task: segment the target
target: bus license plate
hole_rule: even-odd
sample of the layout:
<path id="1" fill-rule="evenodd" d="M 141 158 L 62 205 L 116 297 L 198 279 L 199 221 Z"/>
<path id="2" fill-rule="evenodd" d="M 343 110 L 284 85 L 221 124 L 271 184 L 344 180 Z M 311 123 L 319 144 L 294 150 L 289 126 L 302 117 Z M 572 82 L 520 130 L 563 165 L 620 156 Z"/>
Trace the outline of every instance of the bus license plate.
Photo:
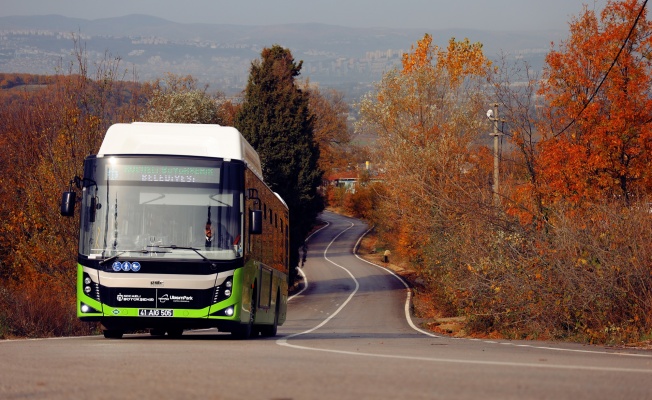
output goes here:
<path id="1" fill-rule="evenodd" d="M 139 309 L 139 316 L 148 317 L 173 317 L 174 315 L 173 310 L 169 309 Z"/>

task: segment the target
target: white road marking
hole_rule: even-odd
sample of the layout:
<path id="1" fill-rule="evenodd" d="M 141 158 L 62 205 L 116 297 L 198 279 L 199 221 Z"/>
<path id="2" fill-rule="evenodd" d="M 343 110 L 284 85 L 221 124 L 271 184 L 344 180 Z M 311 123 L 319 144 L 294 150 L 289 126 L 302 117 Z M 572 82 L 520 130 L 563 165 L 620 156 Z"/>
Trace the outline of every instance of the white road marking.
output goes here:
<path id="1" fill-rule="evenodd" d="M 361 258 L 357 253 L 357 250 L 362 240 L 373 228 L 370 228 L 360 236 L 354 247 L 353 253 L 355 257 L 364 262 L 384 270 L 399 280 L 403 284 L 406 289 L 407 294 L 404 308 L 406 319 L 411 328 L 412 328 L 418 332 L 431 337 L 439 338 L 443 337 L 421 329 L 414 324 L 411 318 L 410 312 L 410 308 L 411 298 L 412 293 L 407 282 L 393 271 L 389 269 Z"/>
<path id="2" fill-rule="evenodd" d="M 598 372 L 638 373 L 648 374 L 652 374 L 652 369 L 623 368 L 619 367 L 601 367 L 581 365 L 546 364 L 492 361 L 453 359 L 446 358 L 426 357 L 384 354 L 378 354 L 329 349 L 324 349 L 295 345 L 287 343 L 286 339 L 280 339 L 276 341 L 280 345 L 302 350 L 323 352 L 355 356 L 373 357 L 378 358 L 395 359 L 430 362 L 492 366 L 497 366 L 523 368 L 558 369 L 565 370 L 580 370 Z M 289 337 L 297 336 L 301 334 L 296 334 Z"/>
<path id="3" fill-rule="evenodd" d="M 323 256 L 327 261 L 336 266 L 342 269 L 349 274 L 354 281 L 356 286 L 354 290 L 348 297 L 340 306 L 336 311 L 331 314 L 324 320 L 316 326 L 308 330 L 294 334 L 284 338 L 277 340 L 277 344 L 292 347 L 293 345 L 288 344 L 287 341 L 288 339 L 309 333 L 313 332 L 323 326 L 327 323 L 339 313 L 348 303 L 357 292 L 359 288 L 359 283 L 350 271 L 334 262 L 327 257 L 327 253 L 331 245 L 343 234 L 354 226 L 352 222 L 350 226 L 342 231 L 336 236 L 333 238 L 324 251 Z"/>
<path id="4" fill-rule="evenodd" d="M 385 358 L 443 362 L 466 364 L 504 366 L 540 368 L 573 369 L 592 371 L 617 372 L 647 373 L 652 374 L 652 370 L 610 367 L 599 367 L 572 365 L 538 364 L 528 363 L 518 363 L 494 361 L 466 360 L 381 354 L 353 352 L 330 349 L 322 349 L 296 345 L 288 343 L 289 339 L 310 333 L 322 327 L 338 314 L 349 302 L 359 289 L 359 283 L 348 269 L 334 262 L 327 257 L 327 253 L 330 247 L 340 236 L 353 227 L 353 222 L 351 225 L 333 238 L 326 248 L 323 254 L 324 259 L 348 273 L 354 281 L 356 285 L 355 289 L 335 312 L 316 326 L 308 330 L 290 335 L 275 341 L 279 345 L 304 350 L 325 352 L 350 355 Z M 404 279 L 392 271 L 380 265 L 365 260 L 357 255 L 357 249 L 364 236 L 374 228 L 370 228 L 360 236 L 354 247 L 353 253 L 357 259 L 384 270 L 396 278 L 405 286 L 407 294 L 404 310 L 407 322 L 413 329 L 422 334 L 435 338 L 465 340 L 462 338 L 453 338 L 437 335 L 419 328 L 413 323 L 409 310 L 411 298 L 411 291 Z M 515 344 L 508 342 L 500 342 L 477 339 L 468 339 L 475 341 L 480 341 L 487 344 L 498 344 L 552 351 L 569 352 L 608 355 L 652 358 L 652 354 L 617 353 L 605 351 L 570 349 L 522 344 Z M 305 288 L 289 299 L 294 298 L 308 288 L 308 280 L 304 273 L 300 271 L 305 280 Z M 328 224 L 312 234 L 314 235 L 331 224 Z"/>
<path id="5" fill-rule="evenodd" d="M 300 268 L 297 268 L 299 275 L 301 275 L 304 280 L 304 287 L 298 292 L 292 296 L 288 297 L 288 302 L 292 300 L 294 298 L 301 295 L 308 287 L 308 281 L 307 277 L 304 273 Z M 323 226 L 308 236 L 305 241 L 308 242 L 312 236 L 329 226 L 331 224 L 328 222 L 325 223 L 327 224 Z"/>

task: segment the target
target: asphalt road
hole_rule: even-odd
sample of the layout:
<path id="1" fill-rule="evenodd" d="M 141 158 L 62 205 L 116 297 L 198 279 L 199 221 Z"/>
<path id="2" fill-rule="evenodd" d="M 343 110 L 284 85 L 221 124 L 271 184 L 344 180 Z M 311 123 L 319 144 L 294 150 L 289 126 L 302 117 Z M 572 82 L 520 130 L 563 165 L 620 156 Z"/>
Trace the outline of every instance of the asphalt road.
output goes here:
<path id="1" fill-rule="evenodd" d="M 327 213 L 323 216 L 330 224 L 312 236 L 309 242 L 308 259 L 303 269 L 307 283 L 305 289 L 290 300 L 287 320 L 276 338 L 236 341 L 214 330 L 187 332 L 179 339 L 156 338 L 145 334 L 127 335 L 121 340 L 107 340 L 100 336 L 72 338 L 0 341 L 0 399 L 196 399 L 515 399 L 652 399 L 652 352 L 558 343 L 453 339 L 422 331 L 413 324 L 406 311 L 409 293 L 401 280 L 386 270 L 358 259 L 352 252 L 354 245 L 367 228 L 359 221 Z"/>

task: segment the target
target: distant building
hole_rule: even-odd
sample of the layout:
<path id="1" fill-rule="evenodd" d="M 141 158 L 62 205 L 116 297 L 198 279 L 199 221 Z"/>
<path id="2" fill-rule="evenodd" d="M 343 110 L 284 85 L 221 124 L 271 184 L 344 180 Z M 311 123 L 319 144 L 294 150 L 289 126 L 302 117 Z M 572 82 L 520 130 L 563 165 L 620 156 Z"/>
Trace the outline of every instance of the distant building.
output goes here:
<path id="1" fill-rule="evenodd" d="M 358 173 L 354 171 L 349 172 L 337 173 L 327 177 L 328 185 L 333 186 L 340 188 L 344 188 L 348 192 L 354 193 L 359 179 L 358 177 Z"/>
<path id="2" fill-rule="evenodd" d="M 345 188 L 346 191 L 350 193 L 355 193 L 358 185 L 362 183 L 363 184 L 370 182 L 378 182 L 383 180 L 378 171 L 371 170 L 371 163 L 368 161 L 363 164 L 358 165 L 354 171 L 344 171 L 340 172 L 338 171 L 333 173 L 324 179 L 323 187 L 332 186 L 340 188 Z"/>

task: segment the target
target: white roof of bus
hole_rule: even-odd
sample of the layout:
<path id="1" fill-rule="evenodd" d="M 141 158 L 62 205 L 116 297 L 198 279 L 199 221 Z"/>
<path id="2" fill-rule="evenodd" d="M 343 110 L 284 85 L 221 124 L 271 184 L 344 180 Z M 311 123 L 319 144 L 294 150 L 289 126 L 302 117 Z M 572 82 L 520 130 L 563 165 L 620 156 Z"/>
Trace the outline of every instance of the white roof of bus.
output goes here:
<path id="1" fill-rule="evenodd" d="M 167 123 L 134 122 L 116 124 L 112 125 L 107 131 L 103 142 L 96 157 L 102 157 L 110 155 L 173 155 L 196 156 L 238 160 L 243 160 L 262 180 L 262 169 L 258 154 L 237 129 L 213 124 L 189 124 Z"/>

